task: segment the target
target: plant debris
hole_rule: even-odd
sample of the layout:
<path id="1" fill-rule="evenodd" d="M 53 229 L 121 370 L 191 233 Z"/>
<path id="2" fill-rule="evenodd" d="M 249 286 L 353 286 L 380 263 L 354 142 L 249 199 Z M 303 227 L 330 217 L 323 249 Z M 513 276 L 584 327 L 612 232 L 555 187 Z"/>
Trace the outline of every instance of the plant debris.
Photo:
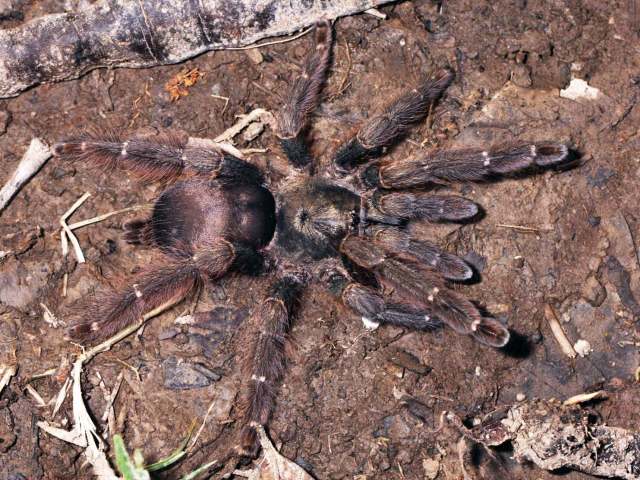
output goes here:
<path id="1" fill-rule="evenodd" d="M 189 94 L 189 88 L 195 85 L 204 75 L 204 74 L 200 72 L 197 67 L 192 69 L 184 68 L 170 80 L 165 84 L 165 90 L 169 93 L 170 99 L 173 102 L 177 101 L 181 98 Z"/>
<path id="2" fill-rule="evenodd" d="M 633 432 L 623 429 L 594 423 L 588 412 L 576 405 L 564 406 L 557 402 L 540 400 L 518 404 L 510 408 L 501 421 L 492 420 L 483 423 L 471 430 L 461 428 L 463 435 L 487 447 L 500 445 L 507 441 L 511 441 L 516 459 L 521 462 L 526 461 L 532 462 L 540 468 L 551 471 L 566 468 L 577 470 L 592 475 L 608 478 L 619 478 L 627 480 L 637 480 L 640 475 L 640 432 Z"/>

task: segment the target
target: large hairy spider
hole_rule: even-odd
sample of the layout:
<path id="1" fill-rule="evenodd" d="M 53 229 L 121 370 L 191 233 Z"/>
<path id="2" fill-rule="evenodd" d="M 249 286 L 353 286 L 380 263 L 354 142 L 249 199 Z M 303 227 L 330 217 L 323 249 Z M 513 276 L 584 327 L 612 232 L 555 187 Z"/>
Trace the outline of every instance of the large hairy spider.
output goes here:
<path id="1" fill-rule="evenodd" d="M 126 224 L 126 241 L 156 247 L 165 254 L 165 263 L 143 274 L 122 291 L 94 304 L 71 330 L 72 336 L 88 339 L 103 338 L 140 319 L 143 314 L 172 299 L 182 299 L 205 281 L 214 281 L 231 272 L 246 273 L 260 269 L 274 277 L 270 295 L 253 310 L 261 326 L 245 357 L 246 380 L 241 399 L 238 453 L 249 456 L 257 454 L 256 426 L 268 424 L 285 366 L 285 344 L 300 291 L 313 281 L 324 285 L 365 321 L 424 330 L 443 324 L 486 345 L 498 348 L 507 345 L 511 334 L 500 321 L 483 315 L 473 303 L 451 288 L 450 282 L 463 282 L 473 277 L 473 270 L 463 259 L 412 236 L 408 227 L 413 221 L 446 222 L 470 221 L 480 210 L 473 201 L 457 196 L 428 194 L 427 189 L 451 181 L 481 181 L 507 174 L 565 163 L 569 152 L 565 145 L 553 142 L 531 143 L 492 149 L 438 151 L 399 161 L 376 160 L 428 114 L 429 109 L 454 79 L 453 73 L 445 69 L 399 98 L 363 124 L 356 135 L 338 149 L 329 171 L 316 171 L 307 140 L 310 119 L 318 104 L 331 59 L 332 30 L 329 22 L 320 22 L 315 29 L 314 46 L 277 117 L 279 142 L 290 164 L 290 175 L 276 185 L 269 184 L 256 166 L 217 149 L 198 147 L 167 133 L 150 138 L 89 133 L 77 135 L 55 146 L 55 154 L 60 158 L 118 167 L 132 171 L 147 181 L 172 182 L 156 201 L 151 217 Z"/>

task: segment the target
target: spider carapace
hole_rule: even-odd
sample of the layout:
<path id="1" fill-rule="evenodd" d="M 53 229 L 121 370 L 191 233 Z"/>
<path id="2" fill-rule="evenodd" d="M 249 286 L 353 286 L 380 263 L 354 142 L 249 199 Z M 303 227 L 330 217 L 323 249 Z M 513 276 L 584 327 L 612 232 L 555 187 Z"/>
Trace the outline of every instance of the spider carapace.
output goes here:
<path id="1" fill-rule="evenodd" d="M 309 123 L 320 100 L 331 57 L 332 31 L 329 22 L 320 22 L 315 28 L 314 45 L 277 116 L 277 135 L 290 167 L 290 175 L 272 184 L 254 164 L 213 148 L 167 133 L 147 137 L 100 131 L 71 136 L 54 147 L 59 158 L 126 169 L 148 181 L 160 181 L 169 185 L 156 201 L 151 217 L 126 224 L 125 238 L 132 243 L 158 247 L 165 255 L 163 264 L 150 268 L 124 288 L 93 302 L 71 329 L 72 336 L 89 339 L 107 336 L 140 319 L 143 314 L 171 300 L 181 300 L 201 284 L 214 281 L 230 272 L 259 273 L 272 280 L 269 297 L 257 303 L 252 313 L 259 327 L 243 357 L 245 381 L 237 414 L 240 434 L 235 449 L 242 455 L 257 454 L 256 426 L 268 424 L 285 367 L 285 342 L 301 291 L 310 284 L 320 288 L 327 287 L 348 307 L 368 322 L 425 330 L 444 325 L 497 349 L 509 342 L 509 331 L 503 323 L 483 313 L 451 285 L 472 278 L 473 269 L 462 259 L 412 235 L 411 225 L 416 222 L 468 222 L 478 215 L 479 207 L 473 201 L 459 196 L 429 193 L 430 188 L 456 181 L 471 182 L 567 164 L 570 150 L 562 143 L 548 141 L 513 144 L 506 147 L 435 151 L 400 160 L 385 159 L 384 154 L 427 114 L 455 77 L 450 70 L 442 70 L 387 105 L 382 111 L 366 120 L 354 136 L 337 149 L 330 167 L 323 169 L 314 163 L 308 144 Z"/>

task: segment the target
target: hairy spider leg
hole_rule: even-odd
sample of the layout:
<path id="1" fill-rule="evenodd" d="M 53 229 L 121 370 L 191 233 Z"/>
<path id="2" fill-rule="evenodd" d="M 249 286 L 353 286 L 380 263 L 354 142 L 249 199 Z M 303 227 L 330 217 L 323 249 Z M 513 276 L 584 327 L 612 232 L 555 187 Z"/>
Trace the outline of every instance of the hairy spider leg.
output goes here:
<path id="1" fill-rule="evenodd" d="M 486 150 L 476 149 L 441 150 L 417 157 L 371 165 L 363 173 L 362 178 L 368 186 L 389 189 L 402 189 L 426 186 L 453 181 L 483 181 L 533 169 L 559 166 L 570 161 L 570 151 L 566 145 L 554 142 L 538 142 L 491 148 Z"/>
<path id="2" fill-rule="evenodd" d="M 207 279 L 217 279 L 223 276 L 232 264 L 235 258 L 234 248 L 229 242 L 219 239 L 193 255 L 180 258 L 167 258 L 165 264 L 142 274 L 127 287 L 117 292 L 104 292 L 80 313 L 79 318 L 75 319 L 68 332 L 71 337 L 87 341 L 110 337 L 124 328 L 140 320 L 144 314 L 171 300 L 180 301 L 193 291 Z"/>
<path id="3" fill-rule="evenodd" d="M 361 236 L 351 235 L 342 242 L 341 251 L 357 264 L 373 272 L 380 285 L 391 291 L 414 312 L 423 312 L 430 322 L 434 318 L 442 321 L 458 333 L 472 336 L 480 342 L 493 347 L 501 347 L 507 344 L 510 337 L 508 329 L 500 322 L 491 318 L 483 317 L 473 303 L 449 288 L 440 273 L 421 263 L 412 263 L 404 259 L 397 258 L 391 251 L 387 251 L 381 244 Z M 371 313 L 364 306 L 376 304 L 378 307 L 376 320 L 385 321 L 386 302 L 381 303 L 377 300 L 373 303 L 371 289 L 354 286 L 344 290 L 342 296 L 344 302 L 363 316 Z"/>
<path id="4" fill-rule="evenodd" d="M 390 251 L 400 259 L 404 259 L 415 264 L 427 266 L 440 274 L 445 280 L 458 281 L 467 281 L 473 277 L 474 271 L 464 260 L 457 256 L 447 252 L 428 242 L 414 239 L 405 231 L 398 228 L 379 226 L 372 226 L 370 234 L 375 242 L 382 246 L 386 251 Z"/>
<path id="5" fill-rule="evenodd" d="M 290 163 L 299 168 L 304 167 L 311 163 L 312 159 L 307 140 L 307 132 L 311 116 L 317 107 L 320 101 L 321 92 L 325 82 L 331 59 L 332 29 L 329 21 L 325 20 L 317 23 L 314 32 L 314 47 L 307 57 L 302 73 L 295 81 L 283 105 L 277 115 L 278 127 L 277 135 L 280 139 L 281 145 Z"/>
<path id="6" fill-rule="evenodd" d="M 413 90 L 402 95 L 389 105 L 379 114 L 366 121 L 360 128 L 356 135 L 339 147 L 334 157 L 334 163 L 338 171 L 346 173 L 351 171 L 368 160 L 382 155 L 390 147 L 405 136 L 413 125 L 425 119 L 431 107 L 448 87 L 454 79 L 454 72 L 445 69 L 440 71 L 432 78 L 426 81 Z"/>
<path id="7" fill-rule="evenodd" d="M 163 132 L 151 137 L 129 136 L 112 129 L 90 129 L 67 138 L 53 146 L 54 155 L 64 160 L 80 162 L 104 168 L 118 168 L 132 172 L 145 183 L 158 181 L 168 183 L 176 180 L 182 176 L 193 177 L 193 176 L 259 183 L 263 181 L 262 174 L 255 166 L 214 148 L 206 148 L 190 145 L 186 136 L 180 136 L 170 132 Z"/>
<path id="8" fill-rule="evenodd" d="M 282 276 L 272 287 L 268 298 L 261 302 L 254 317 L 257 331 L 243 358 L 244 382 L 240 404 L 241 429 L 239 443 L 236 447 L 237 453 L 243 456 L 254 457 L 259 449 L 255 426 L 267 424 L 274 408 L 278 387 L 286 367 L 286 356 L 285 349 L 287 338 L 297 301 L 306 282 L 305 274 L 293 272 L 285 272 Z"/>

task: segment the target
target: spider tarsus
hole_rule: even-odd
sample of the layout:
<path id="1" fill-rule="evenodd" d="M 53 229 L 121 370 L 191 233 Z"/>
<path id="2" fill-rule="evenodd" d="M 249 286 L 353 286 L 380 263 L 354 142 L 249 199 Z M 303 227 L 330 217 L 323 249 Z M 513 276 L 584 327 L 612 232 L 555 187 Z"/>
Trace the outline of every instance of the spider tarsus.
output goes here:
<path id="1" fill-rule="evenodd" d="M 510 332 L 500 321 L 493 318 L 483 317 L 480 322 L 476 325 L 471 334 L 472 337 L 479 342 L 490 347 L 499 348 L 506 346 L 510 340 Z"/>

